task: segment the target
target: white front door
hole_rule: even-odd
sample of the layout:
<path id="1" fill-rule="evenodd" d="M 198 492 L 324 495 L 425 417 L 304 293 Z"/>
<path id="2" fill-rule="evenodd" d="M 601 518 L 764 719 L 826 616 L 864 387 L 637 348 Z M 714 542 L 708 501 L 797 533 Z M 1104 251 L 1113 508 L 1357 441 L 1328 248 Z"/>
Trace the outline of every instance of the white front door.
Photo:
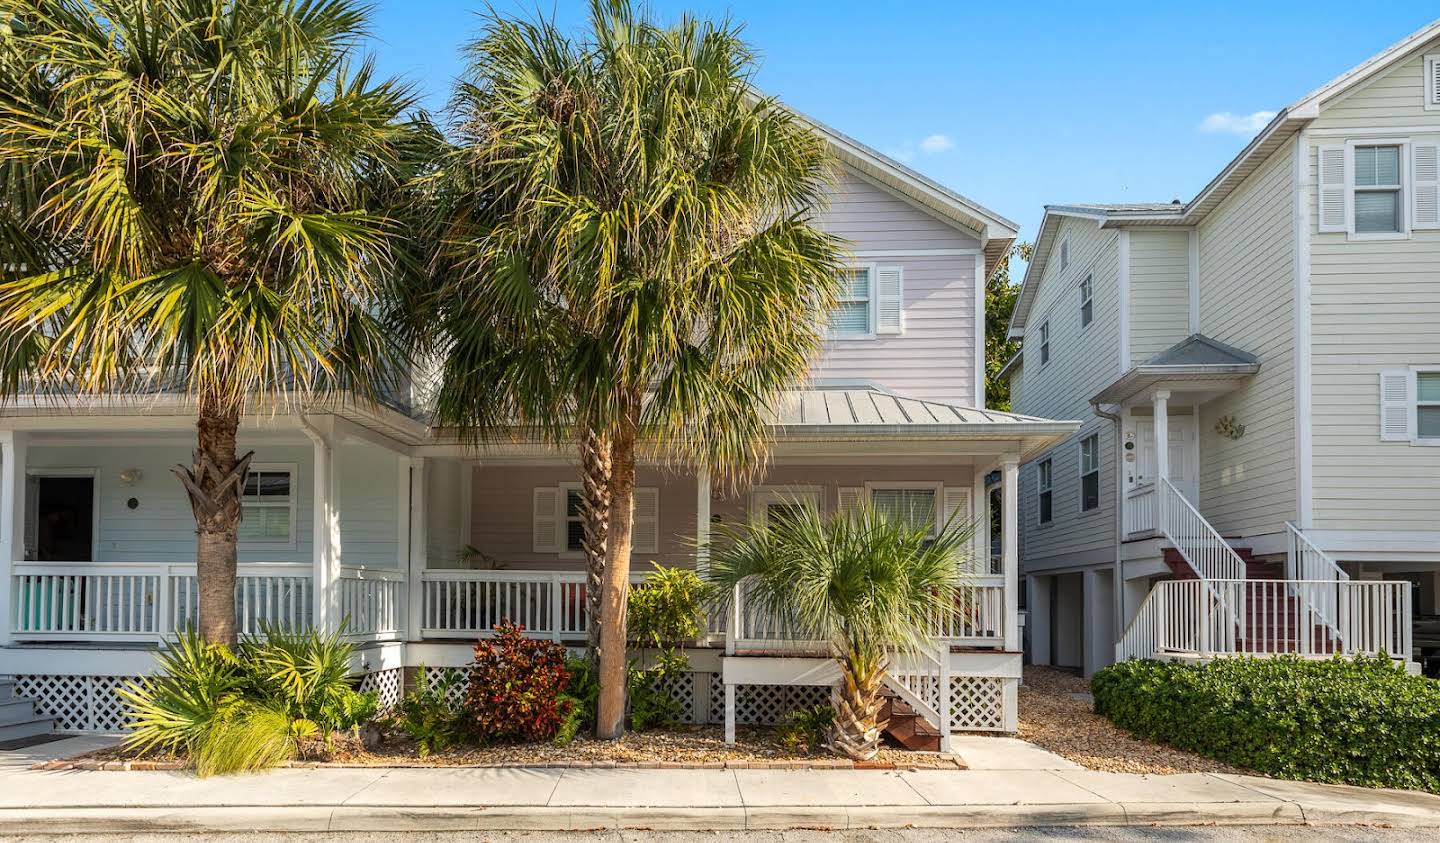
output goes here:
<path id="1" fill-rule="evenodd" d="M 1198 467 L 1194 458 L 1197 432 L 1194 416 L 1172 416 L 1168 418 L 1170 482 L 1193 504 L 1198 505 Z M 1136 445 L 1136 460 L 1127 465 L 1127 488 L 1133 489 L 1155 483 L 1157 471 L 1153 419 L 1141 418 L 1133 421 Z"/>

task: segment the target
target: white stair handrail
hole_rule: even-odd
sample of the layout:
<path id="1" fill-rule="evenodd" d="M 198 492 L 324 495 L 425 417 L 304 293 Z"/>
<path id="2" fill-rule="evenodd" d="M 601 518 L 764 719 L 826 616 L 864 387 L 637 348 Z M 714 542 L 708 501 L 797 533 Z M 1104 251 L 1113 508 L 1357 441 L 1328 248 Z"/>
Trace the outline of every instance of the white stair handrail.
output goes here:
<path id="1" fill-rule="evenodd" d="M 1287 563 L 1286 578 L 1294 580 L 1326 580 L 1347 581 L 1351 578 L 1333 559 L 1292 523 L 1287 521 L 1286 525 L 1290 539 Z"/>
<path id="2" fill-rule="evenodd" d="M 904 654 L 898 661 L 894 659 L 882 678 L 883 683 L 893 691 L 919 715 L 940 733 L 940 750 L 947 753 L 950 748 L 950 737 L 953 726 L 950 701 L 951 680 L 948 642 L 938 642 L 935 653 L 923 649 Z"/>
<path id="3" fill-rule="evenodd" d="M 1166 477 L 1158 480 L 1159 496 L 1159 526 L 1166 537 L 1176 548 L 1202 580 L 1227 579 L 1244 579 L 1246 575 L 1246 564 L 1230 545 Z"/>

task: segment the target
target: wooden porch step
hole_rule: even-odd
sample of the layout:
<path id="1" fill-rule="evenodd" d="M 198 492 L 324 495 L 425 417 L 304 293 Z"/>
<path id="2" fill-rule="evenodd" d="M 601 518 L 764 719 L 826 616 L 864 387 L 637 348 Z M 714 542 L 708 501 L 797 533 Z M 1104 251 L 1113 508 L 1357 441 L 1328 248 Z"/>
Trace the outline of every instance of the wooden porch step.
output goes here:
<path id="1" fill-rule="evenodd" d="M 884 733 L 903 747 L 912 751 L 939 752 L 941 744 L 941 733 L 894 692 L 888 688 L 882 688 L 881 693 L 882 701 L 881 718 L 886 723 Z"/>

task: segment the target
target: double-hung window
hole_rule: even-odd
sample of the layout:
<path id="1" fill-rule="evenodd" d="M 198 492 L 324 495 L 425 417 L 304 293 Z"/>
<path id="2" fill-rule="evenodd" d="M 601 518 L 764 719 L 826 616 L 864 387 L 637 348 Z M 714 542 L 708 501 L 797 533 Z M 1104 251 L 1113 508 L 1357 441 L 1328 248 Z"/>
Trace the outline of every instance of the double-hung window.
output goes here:
<path id="1" fill-rule="evenodd" d="M 1087 437 L 1081 441 L 1080 454 L 1081 497 L 1082 511 L 1090 511 L 1098 508 L 1100 500 L 1099 451 L 1099 438 L 1098 434 Z"/>
<path id="2" fill-rule="evenodd" d="M 242 493 L 242 519 L 237 532 L 237 540 L 244 542 L 288 543 L 294 541 L 294 468 L 286 466 L 259 465 L 252 467 L 247 475 Z"/>
<path id="3" fill-rule="evenodd" d="M 888 517 L 910 525 L 916 529 L 925 529 L 932 537 L 938 533 L 937 500 L 937 489 L 933 486 L 918 487 L 872 487 L 871 492 L 871 501 L 876 510 Z"/>
<path id="4" fill-rule="evenodd" d="M 1048 364 L 1050 357 L 1050 326 L 1048 320 L 1041 324 L 1040 329 L 1040 361 L 1042 365 Z"/>
<path id="5" fill-rule="evenodd" d="M 872 317 L 872 273 L 870 267 L 857 267 L 844 270 L 840 273 L 841 287 L 835 308 L 831 315 L 829 326 L 830 336 L 837 338 L 862 338 L 873 334 Z"/>
<path id="6" fill-rule="evenodd" d="M 1092 276 L 1088 275 L 1081 282 L 1079 287 L 1080 299 L 1080 318 L 1082 327 L 1088 326 L 1093 319 L 1092 282 Z"/>
<path id="7" fill-rule="evenodd" d="M 563 486 L 561 488 L 565 495 L 564 528 L 565 543 L 564 552 L 570 553 L 583 552 L 584 546 L 584 524 L 581 487 Z"/>
<path id="8" fill-rule="evenodd" d="M 1416 373 L 1416 435 L 1418 439 L 1440 442 L 1440 371 L 1421 371 Z"/>
<path id="9" fill-rule="evenodd" d="M 1053 519 L 1052 461 L 1048 458 L 1041 461 L 1038 465 L 1038 520 L 1040 524 L 1049 524 Z"/>
<path id="10" fill-rule="evenodd" d="M 1403 147 L 1397 144 L 1379 145 L 1355 145 L 1354 150 L 1353 230 L 1357 234 L 1392 234 L 1405 232 L 1403 184 Z"/>

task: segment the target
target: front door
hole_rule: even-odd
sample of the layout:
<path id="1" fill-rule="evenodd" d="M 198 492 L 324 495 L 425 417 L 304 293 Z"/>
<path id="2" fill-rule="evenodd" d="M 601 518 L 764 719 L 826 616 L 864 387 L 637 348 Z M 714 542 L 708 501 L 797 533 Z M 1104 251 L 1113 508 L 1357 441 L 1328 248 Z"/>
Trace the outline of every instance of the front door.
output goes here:
<path id="1" fill-rule="evenodd" d="M 1198 505 L 1198 467 L 1194 458 L 1197 430 L 1194 416 L 1170 416 L 1168 420 L 1169 436 L 1169 469 L 1171 483 L 1194 505 Z M 1127 489 L 1133 489 L 1153 484 L 1157 475 L 1155 447 L 1154 422 L 1148 418 L 1140 418 L 1133 421 L 1136 445 L 1136 460 L 1127 466 Z"/>
<path id="2" fill-rule="evenodd" d="M 41 475 L 29 478 L 28 488 L 32 495 L 31 505 L 27 506 L 27 554 L 37 561 L 70 562 L 94 562 L 94 478 L 90 476 L 51 476 Z"/>

